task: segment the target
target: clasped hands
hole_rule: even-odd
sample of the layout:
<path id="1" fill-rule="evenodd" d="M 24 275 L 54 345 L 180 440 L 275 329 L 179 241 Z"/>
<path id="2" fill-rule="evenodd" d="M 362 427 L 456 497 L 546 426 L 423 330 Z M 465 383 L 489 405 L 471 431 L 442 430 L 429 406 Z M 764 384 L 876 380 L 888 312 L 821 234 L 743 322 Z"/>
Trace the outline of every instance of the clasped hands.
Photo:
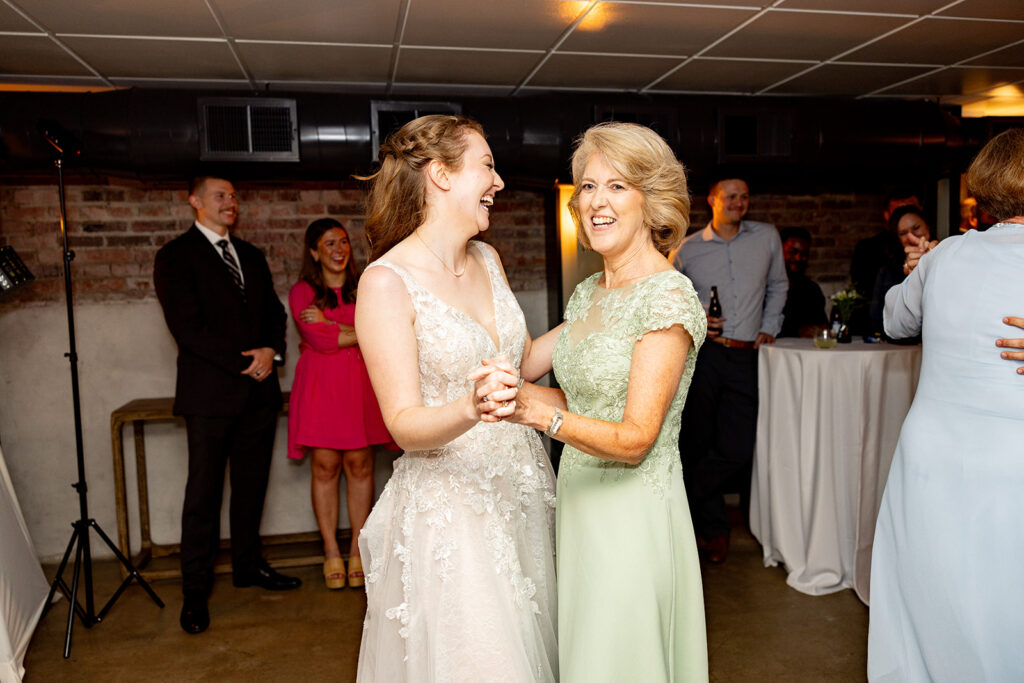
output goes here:
<path id="1" fill-rule="evenodd" d="M 466 378 L 474 384 L 474 406 L 480 420 L 484 422 L 497 422 L 512 416 L 516 412 L 519 381 L 519 372 L 503 354 L 483 361 L 480 367 L 472 371 Z"/>
<path id="2" fill-rule="evenodd" d="M 909 275 L 915 269 L 923 255 L 938 245 L 938 241 L 929 241 L 923 237 L 918 237 L 910 235 L 911 244 L 903 248 L 906 254 L 905 261 L 903 265 L 903 271 L 905 275 Z"/>

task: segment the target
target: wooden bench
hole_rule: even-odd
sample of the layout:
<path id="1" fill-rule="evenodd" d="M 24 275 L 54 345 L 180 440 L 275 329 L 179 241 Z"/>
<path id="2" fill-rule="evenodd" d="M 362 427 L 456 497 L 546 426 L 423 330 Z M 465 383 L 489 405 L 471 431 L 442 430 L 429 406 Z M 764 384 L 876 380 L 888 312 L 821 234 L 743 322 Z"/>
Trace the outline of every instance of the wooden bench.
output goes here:
<path id="1" fill-rule="evenodd" d="M 111 412 L 111 435 L 119 549 L 135 566 L 146 580 L 181 577 L 180 562 L 166 563 L 161 568 L 145 569 L 151 560 L 178 555 L 180 551 L 179 544 L 154 544 L 151 535 L 144 429 L 146 422 L 166 422 L 178 419 L 173 414 L 173 397 L 134 399 Z M 293 567 L 319 564 L 323 562 L 320 532 L 313 532 L 267 536 L 262 541 L 267 546 L 278 546 L 267 552 L 268 562 L 275 567 Z M 124 460 L 123 427 L 129 423 L 133 425 L 138 495 L 141 546 L 137 555 L 132 556 L 128 520 L 128 510 Z M 215 567 L 215 573 L 231 573 L 230 557 L 219 557 Z M 351 537 L 351 530 L 346 529 L 339 532 L 340 541 L 347 544 Z M 284 392 L 281 415 L 288 413 L 289 392 Z M 127 570 L 121 566 L 122 575 L 127 577 Z M 228 542 L 222 541 L 222 548 L 228 547 Z"/>

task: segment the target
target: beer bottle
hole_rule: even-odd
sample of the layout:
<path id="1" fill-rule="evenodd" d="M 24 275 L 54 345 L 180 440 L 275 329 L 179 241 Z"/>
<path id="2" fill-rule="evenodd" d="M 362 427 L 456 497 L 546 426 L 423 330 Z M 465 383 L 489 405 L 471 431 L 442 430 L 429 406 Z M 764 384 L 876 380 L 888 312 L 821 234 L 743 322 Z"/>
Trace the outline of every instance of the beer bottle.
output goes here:
<path id="1" fill-rule="evenodd" d="M 708 315 L 711 317 L 722 317 L 723 312 L 718 293 L 717 286 L 712 286 L 708 311 Z"/>

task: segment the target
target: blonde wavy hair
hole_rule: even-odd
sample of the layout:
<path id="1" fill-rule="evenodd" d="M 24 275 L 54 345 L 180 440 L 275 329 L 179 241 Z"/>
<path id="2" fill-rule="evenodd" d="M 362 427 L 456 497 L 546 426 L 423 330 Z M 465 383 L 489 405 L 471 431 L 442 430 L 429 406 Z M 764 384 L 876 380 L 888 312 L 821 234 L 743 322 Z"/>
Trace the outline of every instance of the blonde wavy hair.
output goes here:
<path id="1" fill-rule="evenodd" d="M 463 155 L 467 147 L 466 134 L 471 131 L 485 136 L 482 126 L 472 119 L 459 115 L 426 115 L 418 118 L 404 125 L 381 145 L 378 157 L 381 167 L 370 176 L 354 176 L 359 180 L 371 181 L 367 202 L 365 232 L 370 248 L 370 261 L 375 260 L 413 232 L 425 220 L 426 196 L 424 169 L 431 160 L 437 160 L 450 170 L 457 171 L 461 168 Z"/>
<path id="2" fill-rule="evenodd" d="M 684 168 L 663 138 L 648 127 L 630 123 L 608 122 L 595 125 L 577 138 L 571 163 L 575 188 L 568 206 L 577 228 L 578 238 L 586 249 L 592 248 L 582 226 L 579 206 L 580 182 L 587 164 L 593 154 L 600 154 L 628 185 L 642 192 L 644 225 L 651 231 L 652 241 L 659 252 L 666 256 L 684 237 L 689 224 L 690 199 Z"/>

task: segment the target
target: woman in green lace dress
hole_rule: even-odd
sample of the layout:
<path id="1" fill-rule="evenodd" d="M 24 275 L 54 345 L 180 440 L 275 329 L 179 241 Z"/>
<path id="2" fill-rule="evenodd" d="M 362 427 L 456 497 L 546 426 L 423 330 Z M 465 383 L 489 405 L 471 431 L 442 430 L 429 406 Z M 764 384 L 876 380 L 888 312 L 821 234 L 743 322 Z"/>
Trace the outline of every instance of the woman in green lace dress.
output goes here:
<path id="1" fill-rule="evenodd" d="M 576 190 L 569 204 L 583 244 L 602 255 L 605 268 L 578 285 L 567 306 L 564 326 L 553 346 L 535 343 L 521 366 L 524 378 L 535 379 L 552 364 L 562 391 L 523 384 L 512 420 L 542 430 L 565 443 L 557 482 L 557 555 L 559 664 L 562 683 L 704 681 L 708 679 L 706 637 L 699 562 L 683 484 L 677 439 L 681 415 L 699 347 L 705 337 L 707 319 L 689 279 L 673 269 L 666 256 L 684 235 L 688 222 L 689 202 L 684 170 L 666 143 L 651 130 L 634 124 L 610 123 L 591 127 L 579 140 L 572 162 Z"/>

